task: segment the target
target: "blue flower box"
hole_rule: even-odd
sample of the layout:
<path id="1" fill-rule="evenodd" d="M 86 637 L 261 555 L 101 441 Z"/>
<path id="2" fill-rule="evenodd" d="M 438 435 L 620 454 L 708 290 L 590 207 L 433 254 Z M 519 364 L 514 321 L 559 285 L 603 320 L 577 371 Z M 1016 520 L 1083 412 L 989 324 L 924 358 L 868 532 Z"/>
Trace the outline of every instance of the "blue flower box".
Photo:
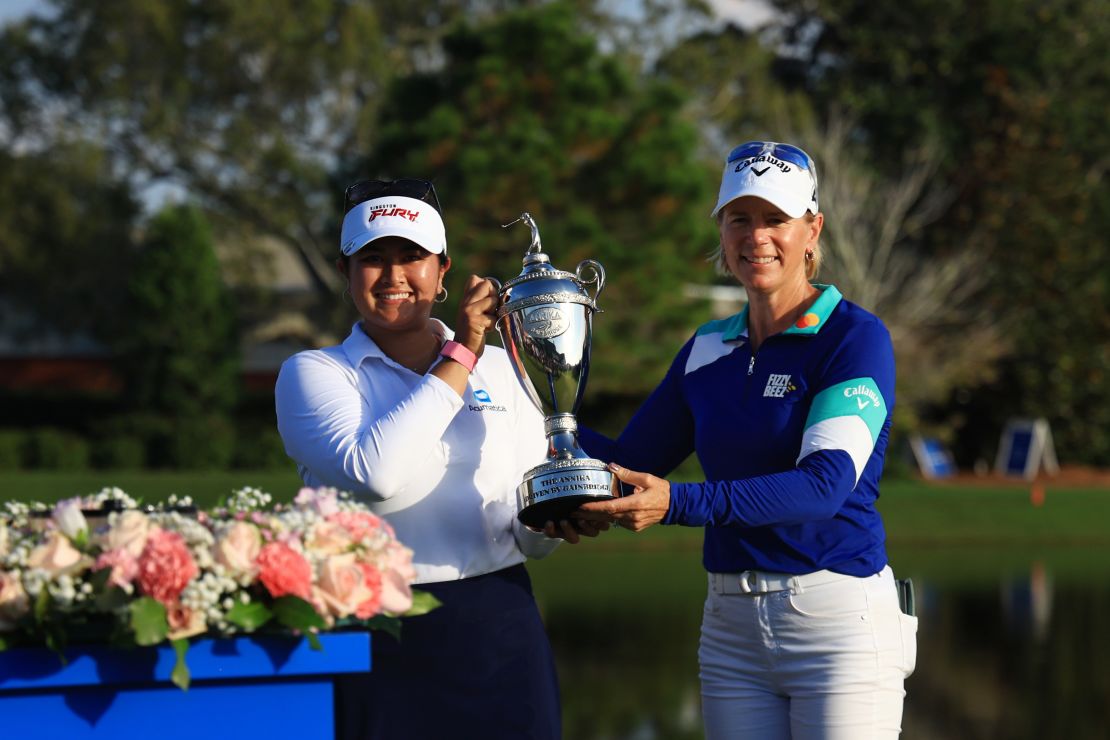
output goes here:
<path id="1" fill-rule="evenodd" d="M 216 740 L 220 738 L 285 738 L 335 740 L 335 680 L 339 674 L 366 672 L 370 669 L 370 634 L 365 632 L 320 634 L 323 651 L 312 650 L 304 638 L 258 637 L 194 640 L 186 657 L 193 681 L 186 691 L 169 682 L 177 658 L 171 646 L 127 650 L 96 646 L 67 649 L 68 664 L 63 665 L 56 654 L 40 648 L 14 648 L 0 653 L 0 712 L 5 737 L 22 740 L 76 738 Z"/>

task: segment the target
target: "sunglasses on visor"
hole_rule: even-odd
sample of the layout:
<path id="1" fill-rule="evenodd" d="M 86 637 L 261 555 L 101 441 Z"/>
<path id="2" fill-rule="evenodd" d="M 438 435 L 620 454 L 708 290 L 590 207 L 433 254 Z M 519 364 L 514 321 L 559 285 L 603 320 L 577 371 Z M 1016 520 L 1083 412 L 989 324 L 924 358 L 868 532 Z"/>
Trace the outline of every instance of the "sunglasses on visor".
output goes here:
<path id="1" fill-rule="evenodd" d="M 344 215 L 360 203 L 376 198 L 390 196 L 411 198 L 425 202 L 431 205 L 442 215 L 442 208 L 434 187 L 430 181 L 420 179 L 402 178 L 394 180 L 366 180 L 357 182 L 349 186 L 344 193 Z"/>
<path id="2" fill-rule="evenodd" d="M 771 156 L 810 171 L 811 173 L 816 174 L 815 164 L 809 155 L 801 149 L 792 145 L 773 142 L 754 141 L 741 144 L 734 148 L 729 155 L 727 160 L 730 164 L 742 159 L 748 159 L 760 156 Z"/>

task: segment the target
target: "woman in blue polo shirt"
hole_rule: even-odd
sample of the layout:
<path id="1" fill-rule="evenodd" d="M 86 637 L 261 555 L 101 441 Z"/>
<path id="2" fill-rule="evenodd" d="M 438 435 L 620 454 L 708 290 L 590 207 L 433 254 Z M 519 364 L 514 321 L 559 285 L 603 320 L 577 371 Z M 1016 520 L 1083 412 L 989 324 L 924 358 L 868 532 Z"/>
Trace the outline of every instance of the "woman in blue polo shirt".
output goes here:
<path id="1" fill-rule="evenodd" d="M 451 265 L 439 203 L 432 185 L 422 180 L 358 182 L 347 190 L 338 264 L 359 319 L 342 345 L 298 353 L 283 364 L 275 388 L 278 429 L 306 484 L 350 490 L 391 523 L 401 541 L 412 549 L 417 585 L 438 597 L 443 605 L 427 615 L 405 619 L 399 644 L 386 634 L 375 636 L 370 676 L 340 681 L 340 738 L 560 737 L 560 704 L 554 662 L 522 561 L 549 554 L 558 542 L 519 524 L 515 489 L 526 471 L 546 458 L 542 417 L 522 391 L 504 349 L 484 345 L 494 318 L 497 296 L 490 282 L 471 275 L 461 299 L 454 332 L 430 314 L 447 295 L 442 282 Z"/>
<path id="2" fill-rule="evenodd" d="M 813 283 L 821 260 L 820 236 L 825 218 L 818 208 L 816 169 L 810 157 L 798 147 L 771 142 L 749 142 L 734 149 L 727 158 L 714 215 L 720 230 L 719 266 L 745 286 L 749 304 L 737 315 L 702 326 L 678 353 L 666 377 L 615 441 L 582 429 L 582 443 L 593 456 L 612 461 L 615 474 L 634 492 L 622 499 L 587 504 L 575 515 L 639 531 L 657 523 L 705 527 L 703 562 L 709 576 L 699 652 L 704 727 L 710 738 L 894 738 L 900 731 L 905 678 L 913 671 L 916 653 L 916 618 L 901 613 L 894 577 L 887 563 L 883 525 L 875 506 L 894 404 L 895 370 L 890 336 L 879 318 L 844 299 L 834 286 Z M 708 480 L 675 485 L 662 478 L 695 451 Z"/>

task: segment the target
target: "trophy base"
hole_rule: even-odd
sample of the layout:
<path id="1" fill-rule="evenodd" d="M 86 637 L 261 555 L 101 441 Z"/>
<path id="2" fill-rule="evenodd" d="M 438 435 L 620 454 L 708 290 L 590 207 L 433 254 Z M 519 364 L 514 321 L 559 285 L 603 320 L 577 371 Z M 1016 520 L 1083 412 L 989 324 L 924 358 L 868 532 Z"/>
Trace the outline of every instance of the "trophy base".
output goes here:
<path id="1" fill-rule="evenodd" d="M 539 529 L 548 521 L 559 522 L 584 503 L 615 498 L 613 490 L 613 475 L 602 461 L 586 458 L 550 461 L 529 471 L 517 490 L 522 507 L 517 519 L 527 526 Z"/>

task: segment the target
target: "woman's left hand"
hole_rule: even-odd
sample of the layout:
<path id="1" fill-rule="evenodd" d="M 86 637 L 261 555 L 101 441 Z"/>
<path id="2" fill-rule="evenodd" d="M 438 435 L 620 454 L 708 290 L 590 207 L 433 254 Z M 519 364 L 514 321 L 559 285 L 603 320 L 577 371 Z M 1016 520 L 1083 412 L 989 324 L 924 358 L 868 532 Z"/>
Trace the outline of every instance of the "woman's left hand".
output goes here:
<path id="1" fill-rule="evenodd" d="M 617 526 L 637 532 L 642 531 L 662 520 L 668 511 L 670 504 L 670 481 L 646 473 L 629 470 L 611 462 L 609 468 L 622 482 L 630 484 L 634 487 L 634 492 L 627 496 L 605 501 L 592 502 L 584 504 L 572 515 L 576 518 L 585 521 L 613 523 Z"/>
<path id="2" fill-rule="evenodd" d="M 541 531 L 549 538 L 563 539 L 570 544 L 578 544 L 581 536 L 592 537 L 597 537 L 600 532 L 607 531 L 610 527 L 610 523 L 603 521 L 592 521 L 575 518 L 577 519 L 562 520 L 557 523 L 549 520 Z"/>

